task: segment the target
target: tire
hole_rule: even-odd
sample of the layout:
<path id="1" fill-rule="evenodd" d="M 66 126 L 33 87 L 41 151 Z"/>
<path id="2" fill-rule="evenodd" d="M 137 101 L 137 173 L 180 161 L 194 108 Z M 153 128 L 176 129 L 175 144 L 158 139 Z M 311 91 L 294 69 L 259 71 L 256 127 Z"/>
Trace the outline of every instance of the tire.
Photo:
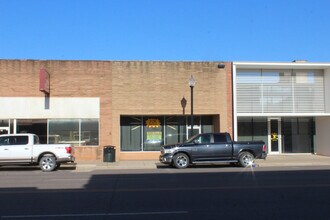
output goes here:
<path id="1" fill-rule="evenodd" d="M 242 167 L 245 167 L 252 166 L 252 165 L 254 162 L 254 157 L 251 153 L 247 152 L 242 152 L 241 154 L 240 152 L 239 158 L 239 162 Z"/>
<path id="2" fill-rule="evenodd" d="M 189 166 L 190 160 L 187 154 L 181 153 L 179 153 L 175 155 L 173 159 L 173 164 L 176 168 L 181 169 L 187 168 Z"/>
<path id="3" fill-rule="evenodd" d="M 48 155 L 50 156 L 43 156 L 39 162 L 40 167 L 43 172 L 50 172 L 55 170 L 57 166 L 55 158 L 53 155 Z"/>

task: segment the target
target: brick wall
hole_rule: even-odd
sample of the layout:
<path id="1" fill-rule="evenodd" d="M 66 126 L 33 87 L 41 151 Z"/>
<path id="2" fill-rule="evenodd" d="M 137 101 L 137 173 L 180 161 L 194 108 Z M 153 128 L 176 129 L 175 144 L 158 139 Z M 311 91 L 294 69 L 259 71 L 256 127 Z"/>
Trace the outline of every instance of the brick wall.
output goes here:
<path id="1" fill-rule="evenodd" d="M 39 72 L 41 68 L 45 68 L 50 75 L 50 99 L 53 97 L 100 97 L 100 147 L 77 147 L 75 151 L 77 159 L 100 159 L 102 156 L 102 146 L 110 144 L 112 140 L 111 135 L 111 90 L 112 79 L 111 66 L 111 62 L 93 61 L 49 61 L 27 60 L 0 60 L 0 82 L 2 86 L 0 88 L 0 94 L 4 97 L 44 97 L 43 93 L 39 91 Z"/>
<path id="2" fill-rule="evenodd" d="M 0 60 L 0 94 L 4 97 L 44 97 L 43 93 L 39 91 L 39 70 L 44 67 L 50 75 L 50 98 L 55 97 L 100 97 L 100 147 L 82 147 L 76 148 L 76 155 L 78 159 L 101 159 L 103 146 L 108 145 L 120 146 L 120 115 L 182 115 L 181 100 L 184 96 L 187 101 L 186 114 L 190 114 L 190 91 L 188 80 L 192 74 L 196 81 L 194 92 L 194 114 L 203 115 L 217 115 L 215 126 L 216 130 L 232 132 L 232 94 L 231 63 L 226 63 L 226 69 L 217 68 L 218 62 L 160 62 L 152 61 L 148 62 L 138 61 L 49 61 L 27 60 Z M 117 147 L 117 159 L 156 159 L 159 152 L 137 153 L 120 153 Z"/>
<path id="3" fill-rule="evenodd" d="M 192 74 L 197 82 L 194 88 L 194 114 L 203 115 L 220 115 L 216 124 L 217 131 L 227 131 L 231 132 L 232 128 L 231 73 L 231 63 L 226 63 L 226 69 L 221 69 L 217 68 L 218 62 L 152 62 L 127 61 L 129 62 L 112 62 L 113 77 L 112 86 L 113 90 L 112 99 L 113 128 L 116 128 L 112 131 L 113 137 L 113 142 L 116 146 L 120 146 L 120 115 L 182 115 L 181 99 L 185 97 L 187 101 L 187 105 L 185 110 L 186 114 L 190 114 L 190 88 L 187 82 Z M 121 153 L 120 157 L 124 159 L 137 159 L 137 157 L 155 158 L 154 153 L 145 153 L 144 155 L 133 153 Z"/>

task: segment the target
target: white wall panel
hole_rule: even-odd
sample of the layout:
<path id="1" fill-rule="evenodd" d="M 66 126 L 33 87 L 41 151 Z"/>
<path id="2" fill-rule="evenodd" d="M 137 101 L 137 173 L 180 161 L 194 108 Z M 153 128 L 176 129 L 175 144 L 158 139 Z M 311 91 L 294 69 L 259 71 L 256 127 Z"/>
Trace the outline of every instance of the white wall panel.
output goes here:
<path id="1" fill-rule="evenodd" d="M 61 118 L 99 118 L 100 112 L 100 98 L 66 98 L 50 97 L 49 99 L 45 98 L 35 97 L 0 97 L 0 119 L 26 119 Z"/>
<path id="2" fill-rule="evenodd" d="M 325 86 L 325 97 L 326 97 L 325 101 L 325 105 L 326 113 L 330 113 L 330 69 L 326 69 L 328 70 L 325 70 L 325 74 L 324 79 L 325 77 L 324 81 L 326 82 L 324 82 Z"/>
<path id="3" fill-rule="evenodd" d="M 316 143 L 315 151 L 317 154 L 322 155 L 330 156 L 330 134 L 329 136 L 330 128 L 330 117 L 317 117 L 315 121 L 316 132 L 315 145 Z"/>

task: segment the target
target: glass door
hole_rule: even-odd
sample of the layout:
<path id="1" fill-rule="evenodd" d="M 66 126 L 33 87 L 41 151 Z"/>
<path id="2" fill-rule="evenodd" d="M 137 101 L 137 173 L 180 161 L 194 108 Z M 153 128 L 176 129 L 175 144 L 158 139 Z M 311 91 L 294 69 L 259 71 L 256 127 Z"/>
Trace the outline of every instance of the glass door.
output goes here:
<path id="1" fill-rule="evenodd" d="M 281 119 L 279 118 L 269 118 L 268 121 L 268 153 L 273 154 L 281 153 Z"/>

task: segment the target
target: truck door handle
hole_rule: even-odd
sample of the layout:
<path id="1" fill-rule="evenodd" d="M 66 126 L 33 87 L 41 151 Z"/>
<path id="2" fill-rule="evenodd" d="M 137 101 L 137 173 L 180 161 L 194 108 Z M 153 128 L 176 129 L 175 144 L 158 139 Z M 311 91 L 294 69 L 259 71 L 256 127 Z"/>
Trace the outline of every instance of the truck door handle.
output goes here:
<path id="1" fill-rule="evenodd" d="M 25 148 L 25 150 L 29 150 L 29 148 Z"/>

